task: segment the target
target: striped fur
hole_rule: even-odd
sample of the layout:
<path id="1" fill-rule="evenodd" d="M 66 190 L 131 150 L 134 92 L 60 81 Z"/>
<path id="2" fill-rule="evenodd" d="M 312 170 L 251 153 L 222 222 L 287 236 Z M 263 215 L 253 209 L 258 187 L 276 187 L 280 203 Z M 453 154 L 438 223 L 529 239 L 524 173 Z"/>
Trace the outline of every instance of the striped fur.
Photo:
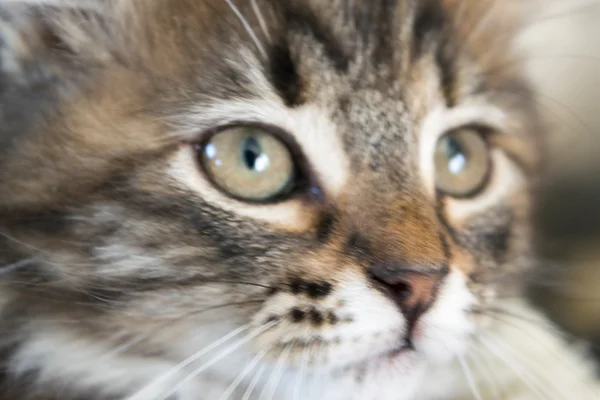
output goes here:
<path id="1" fill-rule="evenodd" d="M 277 0 L 99 0 L 82 2 L 0 2 L 0 267 L 0 358 L 3 362 L 0 389 L 1 399 L 129 400 L 213 400 L 225 394 L 240 400 L 254 383 L 250 398 L 295 399 L 455 399 L 469 396 L 470 386 L 460 372 L 459 362 L 496 336 L 527 358 L 542 357 L 530 342 L 491 314 L 509 290 L 521 290 L 520 272 L 533 263 L 528 219 L 532 193 L 528 184 L 538 169 L 543 127 L 533 92 L 515 60 L 511 45 L 519 20 L 515 0 L 501 11 L 492 0 L 379 0 L 373 1 Z M 217 128 L 234 122 L 272 126 L 290 136 L 302 154 L 317 192 L 270 205 L 245 204 L 218 191 L 198 168 L 192 145 Z M 487 190 L 475 199 L 452 199 L 436 193 L 431 177 L 431 146 L 446 130 L 474 123 L 492 128 L 494 166 Z M 409 324 L 390 299 L 368 276 L 372 264 L 401 261 L 417 268 L 434 268 L 445 276 L 435 302 L 416 329 L 415 350 L 400 358 L 392 355 Z M 593 399 L 595 387 L 587 364 L 547 327 L 531 333 L 563 360 L 542 376 L 572 398 Z M 531 399 L 531 390 L 499 357 L 490 357 L 499 380 L 511 399 Z M 524 303 L 516 302 L 516 311 L 539 316 Z M 474 375 L 476 385 L 486 377 Z"/>

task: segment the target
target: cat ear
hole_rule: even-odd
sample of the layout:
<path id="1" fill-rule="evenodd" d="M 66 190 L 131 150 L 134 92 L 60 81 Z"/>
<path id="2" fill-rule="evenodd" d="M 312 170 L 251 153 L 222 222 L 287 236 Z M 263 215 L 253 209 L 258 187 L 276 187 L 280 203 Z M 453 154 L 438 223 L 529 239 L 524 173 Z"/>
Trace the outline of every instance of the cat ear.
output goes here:
<path id="1" fill-rule="evenodd" d="M 98 48 L 90 33 L 94 29 L 83 31 L 83 20 L 94 22 L 94 26 L 101 26 L 98 22 L 102 20 L 102 2 L 83 0 L 1 0 L 0 5 L 0 77 L 13 83 L 26 84 L 34 84 L 42 80 L 46 80 L 62 71 L 74 55 L 80 56 L 84 53 L 91 57 Z"/>

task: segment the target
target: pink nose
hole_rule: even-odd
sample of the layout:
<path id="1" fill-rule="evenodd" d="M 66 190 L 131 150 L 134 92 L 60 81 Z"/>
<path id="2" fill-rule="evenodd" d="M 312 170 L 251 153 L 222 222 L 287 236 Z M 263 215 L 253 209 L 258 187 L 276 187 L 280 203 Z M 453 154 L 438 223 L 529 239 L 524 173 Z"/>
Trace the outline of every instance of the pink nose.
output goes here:
<path id="1" fill-rule="evenodd" d="M 429 270 L 409 269 L 402 265 L 394 264 L 379 263 L 373 266 L 370 272 L 373 280 L 398 306 L 407 319 L 411 330 L 418 320 L 431 306 L 435 301 L 438 289 L 448 271 L 444 268 L 438 268 Z"/>

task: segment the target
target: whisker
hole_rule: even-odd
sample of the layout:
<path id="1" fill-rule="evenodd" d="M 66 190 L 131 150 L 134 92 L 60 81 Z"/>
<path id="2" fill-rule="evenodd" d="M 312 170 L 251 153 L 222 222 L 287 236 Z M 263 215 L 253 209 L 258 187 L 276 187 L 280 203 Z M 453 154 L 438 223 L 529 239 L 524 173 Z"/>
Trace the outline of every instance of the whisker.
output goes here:
<path id="1" fill-rule="evenodd" d="M 553 398 L 545 389 L 543 385 L 539 381 L 539 379 L 534 376 L 522 365 L 512 362 L 508 355 L 493 342 L 489 339 L 491 338 L 487 337 L 479 336 L 479 340 L 488 350 L 510 368 L 533 393 L 538 397 L 545 399 Z"/>
<path id="2" fill-rule="evenodd" d="M 313 373 L 312 375 L 312 379 L 314 386 L 314 390 L 320 390 L 320 394 L 318 391 L 317 394 L 319 399 L 323 400 L 326 393 L 325 383 L 326 375 L 322 373 L 321 374 Z M 320 353 L 326 346 L 322 341 L 316 344 L 314 353 L 315 353 L 317 357 Z"/>
<path id="3" fill-rule="evenodd" d="M 21 260 L 17 262 L 3 266 L 0 267 L 0 277 L 1 277 L 14 271 L 16 271 L 24 267 L 28 266 L 34 262 L 34 259 L 30 258 L 31 259 L 27 259 Z"/>
<path id="4" fill-rule="evenodd" d="M 272 42 L 272 39 L 268 30 L 266 22 L 261 11 L 256 2 L 256 0 L 252 0 L 250 1 L 253 11 L 257 18 L 262 31 L 265 36 L 269 42 Z"/>
<path id="5" fill-rule="evenodd" d="M 481 339 L 480 342 L 488 351 L 490 353 L 501 361 L 508 366 L 511 371 L 526 385 L 536 398 L 540 398 L 543 400 L 547 398 L 539 388 L 528 380 L 528 375 L 523 373 L 519 367 L 514 365 L 499 352 L 495 349 L 490 346 L 486 343 L 481 342 Z"/>
<path id="6" fill-rule="evenodd" d="M 535 338 L 531 333 L 527 332 L 524 328 L 520 327 L 515 323 L 516 321 L 528 323 L 535 328 L 540 328 L 546 332 L 558 337 L 567 342 L 577 340 L 576 336 L 561 330 L 546 321 L 537 321 L 533 319 L 510 312 L 510 311 L 497 308 L 489 308 L 486 310 L 474 310 L 474 312 L 483 314 L 497 321 L 511 326 L 525 333 L 533 339 L 535 340 Z M 497 314 L 517 320 L 512 322 L 509 320 L 501 318 L 502 317 Z M 593 348 L 600 348 L 598 345 L 588 344 Z"/>
<path id="7" fill-rule="evenodd" d="M 0 232 L 0 236 L 14 243 L 24 247 L 37 253 L 50 256 L 55 255 L 51 252 L 40 248 L 25 242 L 10 235 L 4 232 Z M 30 263 L 36 262 L 42 262 L 49 265 L 58 266 L 88 267 L 95 266 L 96 264 L 90 262 L 86 263 L 60 263 L 60 264 L 46 260 L 38 260 L 32 257 L 30 260 Z"/>
<path id="8" fill-rule="evenodd" d="M 297 378 L 296 386 L 294 394 L 294 400 L 301 400 L 300 397 L 302 389 L 303 382 L 305 378 L 306 372 L 308 368 L 309 349 L 303 349 L 301 359 L 300 371 Z"/>
<path id="9" fill-rule="evenodd" d="M 263 364 L 260 369 L 256 372 L 253 378 L 243 395 L 242 400 L 249 400 L 254 390 L 263 374 L 266 368 L 266 364 Z"/>
<path id="10" fill-rule="evenodd" d="M 539 328 L 551 334 L 561 338 L 567 341 L 574 339 L 574 336 L 558 329 L 557 327 L 546 321 L 542 320 L 538 320 L 512 312 L 508 310 L 498 307 L 489 307 L 483 312 L 487 315 L 494 318 L 499 321 L 512 326 L 525 332 L 522 328 L 518 327 L 515 323 L 511 323 L 498 316 L 498 314 L 512 318 L 518 321 L 525 322 L 536 328 Z M 490 313 L 494 314 L 496 315 L 490 315 Z M 533 336 L 531 336 L 534 340 Z"/>
<path id="11" fill-rule="evenodd" d="M 232 0 L 224 0 L 236 16 L 252 40 L 261 54 L 264 59 L 268 59 L 267 53 L 250 25 L 246 19 L 242 14 L 238 8 L 233 2 Z"/>
<path id="12" fill-rule="evenodd" d="M 540 371 L 540 365 L 536 364 L 531 360 L 524 357 L 505 341 L 498 336 L 490 332 L 485 333 L 489 339 L 495 340 L 497 344 L 503 348 L 508 352 L 512 353 L 514 356 L 520 360 L 523 366 L 528 365 L 531 371 Z M 536 374 L 542 381 L 542 383 L 549 385 L 553 389 L 555 393 L 559 394 L 559 398 L 569 398 L 570 396 L 564 392 L 562 388 L 556 385 L 554 381 L 546 379 L 542 379 L 538 374 Z"/>
<path id="13" fill-rule="evenodd" d="M 24 247 L 37 253 L 44 255 L 52 256 L 53 254 L 52 252 L 39 248 L 16 238 L 4 232 L 0 232 L 0 236 L 1 236 L 10 241 L 14 243 Z M 59 264 L 44 260 L 43 262 L 50 265 L 58 266 L 62 265 L 69 266 L 84 267 L 93 266 L 96 264 L 90 263 L 67 263 Z M 32 257 L 30 260 L 30 264 L 36 261 L 39 261 Z"/>
<path id="14" fill-rule="evenodd" d="M 493 370 L 489 366 L 484 363 L 484 358 L 480 355 L 479 357 L 471 352 L 469 355 L 475 364 L 486 383 L 491 392 L 494 399 L 499 400 L 503 397 L 502 396 L 498 384 L 494 381 Z M 474 347 L 473 350 L 480 352 L 479 348 Z"/>
<path id="15" fill-rule="evenodd" d="M 190 381 L 195 378 L 207 369 L 224 358 L 231 353 L 240 347 L 272 327 L 278 323 L 276 320 L 267 324 L 240 340 L 236 342 L 228 348 L 186 376 L 180 381 L 170 390 L 159 398 L 159 400 L 165 400 L 175 393 L 183 386 Z"/>
<path id="16" fill-rule="evenodd" d="M 553 350 L 543 342 L 539 341 L 530 331 L 525 329 L 517 324 L 513 321 L 508 321 L 494 316 L 495 320 L 505 323 L 505 324 L 514 328 L 525 334 L 531 341 L 531 342 L 541 346 L 559 363 L 563 362 Z M 567 342 L 570 340 L 576 340 L 577 338 L 573 335 L 561 331 L 557 328 L 548 323 L 546 326 L 540 324 L 539 326 L 546 332 Z M 569 375 L 573 378 L 578 379 L 578 376 L 569 369 L 567 373 Z M 593 344 L 588 344 L 592 348 L 598 348 L 598 346 Z M 533 320 L 520 319 L 519 321 L 530 322 Z M 508 316 L 513 316 L 509 314 Z"/>
<path id="17" fill-rule="evenodd" d="M 249 323 L 236 329 L 214 342 L 210 345 L 195 353 L 160 376 L 128 398 L 130 400 L 145 400 L 152 398 L 152 394 L 157 388 L 157 386 L 163 383 L 167 380 L 173 377 L 186 367 L 200 358 L 207 353 L 231 339 L 250 328 Z"/>
<path id="18" fill-rule="evenodd" d="M 543 329 L 551 328 L 555 329 L 552 325 L 546 322 L 546 321 L 534 319 L 524 315 L 518 314 L 504 308 L 500 307 L 488 307 L 490 306 L 480 309 L 476 309 L 475 312 L 486 314 L 491 313 L 501 314 L 515 318 L 519 320 L 527 322 L 532 324 Z"/>
<path id="19" fill-rule="evenodd" d="M 490 1 L 490 4 L 488 8 L 480 18 L 478 22 L 474 26 L 468 34 L 467 38 L 461 46 L 461 48 L 467 48 L 472 41 L 476 39 L 484 27 L 486 27 L 491 18 L 493 18 L 496 7 L 504 3 L 501 1 Z M 465 3 L 469 3 L 467 1 L 463 0 Z"/>
<path id="20" fill-rule="evenodd" d="M 12 242 L 23 246 L 31 250 L 35 250 L 36 251 L 43 254 L 51 254 L 51 253 L 42 249 L 36 247 L 32 245 L 26 243 L 4 232 L 0 232 L 0 236 L 1 236 L 8 240 Z"/>
<path id="21" fill-rule="evenodd" d="M 227 307 L 237 306 L 262 302 L 262 300 L 239 302 L 233 302 L 221 304 L 204 308 L 200 310 L 197 310 L 185 313 L 178 317 L 169 319 L 165 321 L 161 321 L 162 323 L 157 327 L 143 334 L 137 335 L 134 339 L 129 340 L 113 349 L 108 355 L 123 353 L 132 347 L 155 334 L 161 330 L 170 326 L 175 322 L 194 315 L 198 315 L 205 312 Z M 74 320 L 75 323 L 80 320 Z"/>
<path id="22" fill-rule="evenodd" d="M 284 364 L 288 357 L 293 344 L 289 344 L 282 352 L 275 367 L 272 377 L 271 381 L 265 387 L 265 389 L 271 387 L 270 393 L 268 397 L 267 396 L 268 400 L 273 400 L 275 396 L 277 388 L 283 374 Z"/>
<path id="23" fill-rule="evenodd" d="M 264 349 L 256 355 L 248 364 L 242 371 L 238 376 L 229 386 L 221 396 L 218 400 L 228 400 L 231 395 L 243 380 L 258 364 L 267 353 Z"/>
<path id="24" fill-rule="evenodd" d="M 565 279 L 557 275 L 555 277 L 555 271 L 530 271 L 532 272 L 522 274 L 520 272 L 512 274 L 509 273 L 499 274 L 491 279 L 485 279 L 486 283 L 500 284 L 518 279 L 524 282 L 530 287 L 551 289 L 557 297 L 561 297 L 568 300 L 593 302 L 600 301 L 600 296 L 581 294 L 589 288 L 585 287 L 575 282 L 565 282 Z M 522 291 L 505 291 L 507 293 L 499 292 L 496 297 L 500 299 L 523 298 Z"/>
<path id="25" fill-rule="evenodd" d="M 209 280 L 203 280 L 204 282 L 209 283 L 220 283 L 235 284 L 253 286 L 267 289 L 272 290 L 276 290 L 277 288 L 273 286 L 254 282 L 250 282 L 233 280 L 211 279 L 207 279 Z"/>
<path id="26" fill-rule="evenodd" d="M 469 387 L 473 395 L 476 400 L 483 400 L 481 395 L 477 384 L 472 374 L 471 369 L 466 360 L 462 355 L 458 355 L 458 360 L 460 364 L 467 381 Z"/>
<path id="27" fill-rule="evenodd" d="M 542 320 L 537 320 L 500 307 L 488 307 L 484 310 L 475 310 L 475 312 L 480 312 L 499 321 L 514 327 L 525 333 L 535 341 L 536 338 L 529 332 L 517 325 L 515 321 L 526 322 L 535 328 L 540 328 L 545 332 L 549 333 L 567 342 L 577 340 L 576 336 L 560 329 L 548 321 Z M 506 319 L 503 319 L 497 314 L 517 320 L 512 322 L 507 321 Z M 598 346 L 590 345 L 593 347 L 598 348 Z"/>

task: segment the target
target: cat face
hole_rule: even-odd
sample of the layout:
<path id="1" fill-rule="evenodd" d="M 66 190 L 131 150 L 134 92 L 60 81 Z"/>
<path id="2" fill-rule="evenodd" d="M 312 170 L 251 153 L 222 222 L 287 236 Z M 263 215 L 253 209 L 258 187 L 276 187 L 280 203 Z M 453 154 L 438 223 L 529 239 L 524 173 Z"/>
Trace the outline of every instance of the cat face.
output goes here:
<path id="1" fill-rule="evenodd" d="M 1 265 L 13 266 L 0 286 L 1 340 L 11 344 L 5 355 L 10 370 L 32 387 L 57 387 L 74 396 L 126 396 L 141 400 L 179 395 L 181 399 L 276 395 L 282 398 L 373 399 L 411 399 L 427 376 L 454 367 L 481 328 L 480 310 L 493 302 L 499 276 L 520 267 L 529 256 L 527 176 L 535 169 L 537 120 L 533 98 L 510 57 L 507 20 L 489 17 L 495 6 L 490 2 L 416 1 L 339 2 L 321 1 L 117 1 L 113 10 L 92 1 L 76 11 L 63 3 L 28 14 L 9 8 L 4 19 L 5 46 L 3 109 L 0 158 Z"/>

